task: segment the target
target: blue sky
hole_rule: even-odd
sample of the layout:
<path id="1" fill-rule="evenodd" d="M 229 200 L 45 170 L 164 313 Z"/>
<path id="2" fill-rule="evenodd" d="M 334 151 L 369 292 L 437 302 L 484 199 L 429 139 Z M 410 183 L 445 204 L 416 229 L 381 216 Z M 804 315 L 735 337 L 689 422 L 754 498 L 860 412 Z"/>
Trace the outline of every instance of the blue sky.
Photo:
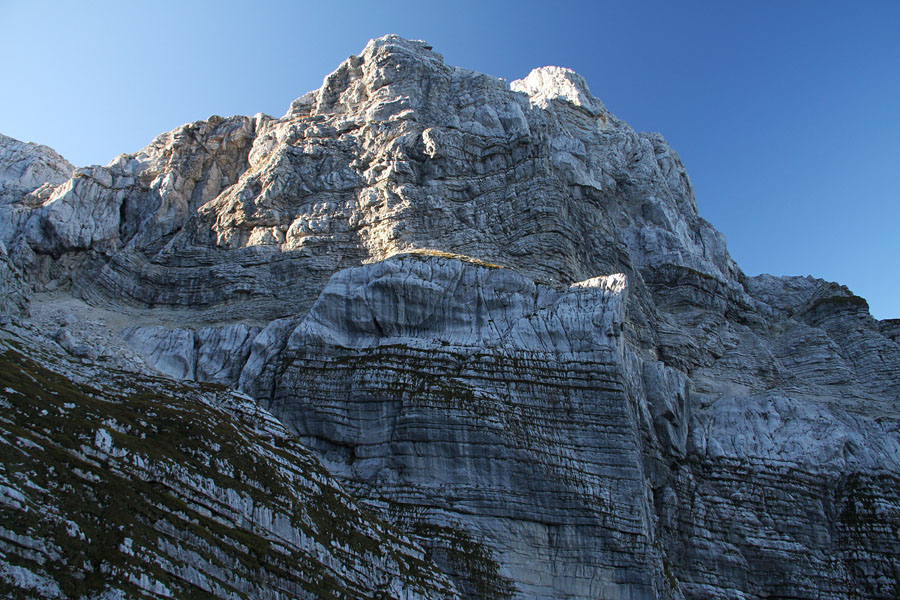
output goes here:
<path id="1" fill-rule="evenodd" d="M 55 2 L 0 0 L 0 60 L 4 81 L 0 102 L 0 133 L 52 146 L 77 165 L 105 163 L 119 153 L 138 150 L 161 132 L 213 114 L 283 114 L 292 99 L 313 88 L 348 55 L 359 52 L 368 39 L 388 33 L 429 40 L 448 63 L 511 79 L 523 77 L 534 67 L 559 64 L 579 71 L 610 110 L 637 129 L 661 132 L 681 156 L 694 184 L 700 213 L 726 235 L 730 252 L 747 274 L 810 275 L 840 282 L 867 299 L 876 318 L 900 317 L 900 2 L 801 1 L 615 2 L 299 2 Z"/>

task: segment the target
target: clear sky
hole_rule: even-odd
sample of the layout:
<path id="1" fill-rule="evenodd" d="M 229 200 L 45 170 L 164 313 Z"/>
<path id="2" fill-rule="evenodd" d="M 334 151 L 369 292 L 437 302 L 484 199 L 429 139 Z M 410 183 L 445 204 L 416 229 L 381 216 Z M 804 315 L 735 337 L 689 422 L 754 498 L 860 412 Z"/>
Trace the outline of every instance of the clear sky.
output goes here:
<path id="1" fill-rule="evenodd" d="M 448 63 L 511 79 L 523 77 L 534 67 L 557 64 L 578 70 L 609 109 L 637 129 L 661 132 L 681 156 L 694 184 L 700 213 L 726 235 L 731 254 L 747 274 L 810 275 L 840 282 L 869 300 L 874 317 L 900 319 L 900 1 L 843 2 L 786 0 L 554 2 L 435 2 L 349 1 L 313 2 L 89 1 L 0 0 L 0 133 L 51 146 L 77 165 L 104 164 L 121 152 L 137 151 L 159 133 L 213 114 L 283 114 L 292 99 L 313 88 L 348 55 L 361 51 L 368 39 L 390 33 L 429 41 Z"/>

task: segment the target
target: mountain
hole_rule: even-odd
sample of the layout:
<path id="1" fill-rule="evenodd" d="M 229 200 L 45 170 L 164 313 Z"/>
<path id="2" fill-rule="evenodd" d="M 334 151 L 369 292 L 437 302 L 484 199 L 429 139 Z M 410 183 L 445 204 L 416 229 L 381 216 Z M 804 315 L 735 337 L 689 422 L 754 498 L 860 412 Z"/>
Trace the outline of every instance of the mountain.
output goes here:
<path id="1" fill-rule="evenodd" d="M 808 277 L 746 277 L 727 253 L 724 237 L 699 215 L 685 167 L 660 134 L 637 133 L 610 113 L 575 72 L 547 66 L 511 83 L 445 64 L 427 43 L 389 36 L 372 41 L 325 78 L 322 87 L 295 100 L 283 117 L 212 117 L 163 134 L 138 153 L 119 156 L 106 167 L 73 168 L 49 149 L 0 138 L 0 256 L 5 385 L 0 578 L 10 594 L 65 597 L 454 598 L 631 599 L 894 598 L 900 595 L 900 411 L 900 321 L 877 321 L 846 287 Z"/>

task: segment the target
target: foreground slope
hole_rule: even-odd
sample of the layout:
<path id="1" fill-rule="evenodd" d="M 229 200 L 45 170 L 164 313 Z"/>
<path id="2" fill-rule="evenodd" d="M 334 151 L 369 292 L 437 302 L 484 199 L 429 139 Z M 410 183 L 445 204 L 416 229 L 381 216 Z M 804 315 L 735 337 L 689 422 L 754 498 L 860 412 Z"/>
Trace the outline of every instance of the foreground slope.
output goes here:
<path id="1" fill-rule="evenodd" d="M 159 597 L 200 598 L 457 598 L 452 586 L 428 563 L 422 551 L 399 532 L 370 515 L 352 500 L 278 421 L 247 398 L 221 387 L 178 384 L 167 380 L 78 365 L 33 352 L 38 339 L 27 335 L 0 339 L 0 429 L 3 438 L 0 478 L 0 587 L 8 597 L 72 598 Z"/>
<path id="2" fill-rule="evenodd" d="M 389 36 L 373 41 L 324 80 L 322 88 L 297 99 L 283 117 L 212 117 L 162 135 L 142 151 L 34 188 L 23 183 L 0 201 L 4 310 L 53 330 L 60 351 L 91 361 L 239 388 L 282 420 L 360 503 L 415 537 L 461 595 L 482 598 L 892 598 L 900 594 L 900 511 L 898 411 L 900 360 L 897 321 L 874 321 L 864 300 L 838 285 L 811 278 L 746 277 L 728 255 L 723 237 L 699 216 L 685 168 L 660 135 L 634 132 L 591 95 L 583 79 L 569 70 L 549 66 L 511 83 L 446 65 L 427 44 Z"/>

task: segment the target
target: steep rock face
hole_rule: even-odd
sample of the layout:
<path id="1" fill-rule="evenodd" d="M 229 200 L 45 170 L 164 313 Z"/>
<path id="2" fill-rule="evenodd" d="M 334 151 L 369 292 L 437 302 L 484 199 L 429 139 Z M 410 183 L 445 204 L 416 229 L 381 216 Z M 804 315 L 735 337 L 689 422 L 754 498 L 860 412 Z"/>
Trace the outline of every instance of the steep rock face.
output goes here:
<path id="1" fill-rule="evenodd" d="M 307 317 L 293 329 L 275 367 L 241 379 L 258 398 L 274 392 L 270 406 L 362 497 L 380 506 L 416 506 L 416 522 L 490 533 L 485 541 L 501 566 L 499 573 L 521 597 L 645 598 L 678 597 L 890 597 L 897 592 L 898 547 L 891 537 L 900 522 L 897 470 L 900 451 L 895 403 L 889 394 L 862 396 L 852 364 L 840 362 L 850 380 L 816 382 L 801 365 L 772 358 L 777 371 L 789 373 L 784 386 L 757 387 L 754 374 L 728 354 L 711 369 L 723 375 L 719 391 L 712 391 L 707 369 L 697 384 L 683 372 L 643 357 L 624 341 L 625 277 L 603 278 L 562 290 L 534 283 L 513 272 L 464 262 L 448 263 L 415 255 L 338 273 Z"/>
<path id="2" fill-rule="evenodd" d="M 893 598 L 900 594 L 900 488 L 897 484 L 900 351 L 894 323 L 872 320 L 865 302 L 844 287 L 811 278 L 746 277 L 728 256 L 723 237 L 699 216 L 685 169 L 660 135 L 636 133 L 593 97 L 580 75 L 549 66 L 511 83 L 446 65 L 427 44 L 389 36 L 373 41 L 326 78 L 321 88 L 296 100 L 282 118 L 213 117 L 160 136 L 147 149 L 43 187 L 14 203 L 20 217 L 9 227 L 7 268 L 27 288 L 73 295 L 95 307 L 104 337 L 120 312 L 130 321 L 116 343 L 168 376 L 220 383 L 243 389 L 285 422 L 357 499 L 414 537 L 461 595 L 473 598 Z M 58 335 L 61 350 L 73 354 L 83 341 Z"/>
<path id="3" fill-rule="evenodd" d="M 8 246 L 14 239 L 17 230 L 30 212 L 28 207 L 55 185 L 63 183 L 72 175 L 75 168 L 51 148 L 33 143 L 24 143 L 0 134 L 0 313 L 22 313 L 27 311 L 28 297 L 20 272 L 10 260 Z"/>
<path id="4" fill-rule="evenodd" d="M 27 311 L 28 303 L 28 295 L 23 289 L 25 285 L 20 273 L 11 262 L 5 246 L 0 245 L 0 312 L 3 316 L 4 320 L 8 319 L 7 313 L 19 314 Z"/>
<path id="5" fill-rule="evenodd" d="M 488 76 L 448 66 L 423 43 L 391 37 L 373 41 L 359 57 L 351 57 L 315 91 L 297 100 L 283 118 L 211 118 L 161 136 L 141 153 L 119 157 L 108 166 L 85 169 L 53 193 L 28 222 L 27 240 L 37 258 L 89 248 L 104 255 L 79 273 L 78 292 L 96 302 L 103 296 L 155 306 L 220 307 L 244 297 L 253 300 L 259 318 L 294 314 L 298 307 L 310 306 L 333 271 L 412 249 L 435 248 L 514 267 L 531 276 L 570 282 L 644 266 L 683 265 L 728 281 L 736 268 L 725 253 L 723 238 L 697 215 L 687 176 L 678 158 L 658 135 L 634 133 L 591 96 L 582 78 L 563 68 L 540 69 L 511 87 Z"/>
<path id="6" fill-rule="evenodd" d="M 307 318 L 289 335 L 270 408 L 295 429 L 309 446 L 319 450 L 370 502 L 417 507 L 417 520 L 430 526 L 455 526 L 482 535 L 501 566 L 499 574 L 517 593 L 529 597 L 658 597 L 662 576 L 658 554 L 645 530 L 651 509 L 644 485 L 638 425 L 628 402 L 621 330 L 626 293 L 624 276 L 601 277 L 561 289 L 541 285 L 510 271 L 445 260 L 424 260 L 414 257 L 343 271 L 333 277 Z"/>

